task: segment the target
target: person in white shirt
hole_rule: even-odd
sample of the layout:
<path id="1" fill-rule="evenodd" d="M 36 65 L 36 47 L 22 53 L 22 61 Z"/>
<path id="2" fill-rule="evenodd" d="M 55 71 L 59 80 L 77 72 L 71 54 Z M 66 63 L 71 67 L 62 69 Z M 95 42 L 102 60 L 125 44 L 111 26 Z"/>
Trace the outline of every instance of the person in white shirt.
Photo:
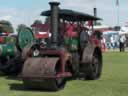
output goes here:
<path id="1" fill-rule="evenodd" d="M 110 38 L 111 46 L 114 50 L 115 47 L 115 40 L 114 36 L 111 36 Z"/>
<path id="2" fill-rule="evenodd" d="M 103 36 L 101 40 L 102 48 L 103 51 L 107 50 L 106 49 L 106 40 L 104 36 Z"/>

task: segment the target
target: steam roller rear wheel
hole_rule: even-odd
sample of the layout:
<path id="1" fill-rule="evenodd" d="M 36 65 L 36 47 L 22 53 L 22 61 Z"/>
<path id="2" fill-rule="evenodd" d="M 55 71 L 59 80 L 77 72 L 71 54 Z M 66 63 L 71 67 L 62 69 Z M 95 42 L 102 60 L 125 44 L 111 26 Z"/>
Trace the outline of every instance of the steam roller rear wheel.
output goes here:
<path id="1" fill-rule="evenodd" d="M 72 52 L 72 67 L 74 76 L 77 77 L 79 74 L 79 56 L 78 52 L 74 52 L 73 54 Z"/>
<path id="2" fill-rule="evenodd" d="M 92 60 L 92 63 L 88 64 L 87 63 L 86 70 L 87 68 L 86 72 L 86 76 L 85 79 L 88 80 L 94 80 L 99 79 L 100 75 L 101 75 L 102 67 L 102 60 L 99 60 L 101 59 L 97 56 L 99 55 L 94 53 Z"/>

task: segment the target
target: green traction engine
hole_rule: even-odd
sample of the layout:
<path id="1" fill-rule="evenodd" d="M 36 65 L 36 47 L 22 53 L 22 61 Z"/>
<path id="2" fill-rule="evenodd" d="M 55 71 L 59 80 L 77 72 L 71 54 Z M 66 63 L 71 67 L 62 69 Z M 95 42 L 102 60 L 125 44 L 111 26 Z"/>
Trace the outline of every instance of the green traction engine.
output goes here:
<path id="1" fill-rule="evenodd" d="M 21 52 L 22 54 L 23 49 L 26 45 L 30 44 L 34 41 L 34 37 L 33 33 L 29 28 L 25 27 L 26 28 L 22 28 L 18 33 L 18 35 L 8 35 L 8 36 L 6 35 L 2 36 L 1 34 L 0 39 L 0 71 L 1 71 L 5 74 L 16 74 L 20 72 L 22 68 L 22 63 L 23 61 L 21 57 Z"/>

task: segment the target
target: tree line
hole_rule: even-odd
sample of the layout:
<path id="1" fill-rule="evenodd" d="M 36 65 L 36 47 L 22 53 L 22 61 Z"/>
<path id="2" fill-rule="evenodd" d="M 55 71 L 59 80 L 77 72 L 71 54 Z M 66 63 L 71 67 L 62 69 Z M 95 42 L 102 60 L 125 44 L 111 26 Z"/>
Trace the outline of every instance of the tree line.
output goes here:
<path id="1" fill-rule="evenodd" d="M 6 32 L 13 33 L 14 31 L 14 30 L 13 26 L 11 22 L 6 20 L 0 20 L 0 33 L 5 33 Z M 24 24 L 19 24 L 16 29 L 17 33 L 18 32 L 23 28 L 28 27 Z M 36 20 L 32 23 L 35 24 L 42 24 L 42 21 L 40 20 Z"/>
<path id="2" fill-rule="evenodd" d="M 5 32 L 13 33 L 14 31 L 14 29 L 10 21 L 2 20 L 0 20 L 0 33 Z M 28 27 L 24 24 L 19 24 L 16 29 L 17 33 L 18 32 L 23 28 Z M 42 21 L 37 19 L 37 20 L 34 21 L 32 25 L 41 24 L 42 24 Z M 44 22 L 45 24 L 49 24 L 50 22 L 50 17 L 47 17 Z M 97 25 L 102 25 L 101 22 L 97 22 L 96 26 Z"/>

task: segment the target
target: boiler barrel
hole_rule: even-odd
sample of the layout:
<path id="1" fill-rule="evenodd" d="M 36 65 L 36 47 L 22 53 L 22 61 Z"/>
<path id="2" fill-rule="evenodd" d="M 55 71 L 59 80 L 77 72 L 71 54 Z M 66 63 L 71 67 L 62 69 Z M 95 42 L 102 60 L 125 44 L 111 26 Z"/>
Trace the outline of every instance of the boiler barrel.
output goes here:
<path id="1" fill-rule="evenodd" d="M 14 44 L 3 44 L 1 45 L 0 46 L 0 56 L 14 56 L 16 52 L 16 48 Z"/>

